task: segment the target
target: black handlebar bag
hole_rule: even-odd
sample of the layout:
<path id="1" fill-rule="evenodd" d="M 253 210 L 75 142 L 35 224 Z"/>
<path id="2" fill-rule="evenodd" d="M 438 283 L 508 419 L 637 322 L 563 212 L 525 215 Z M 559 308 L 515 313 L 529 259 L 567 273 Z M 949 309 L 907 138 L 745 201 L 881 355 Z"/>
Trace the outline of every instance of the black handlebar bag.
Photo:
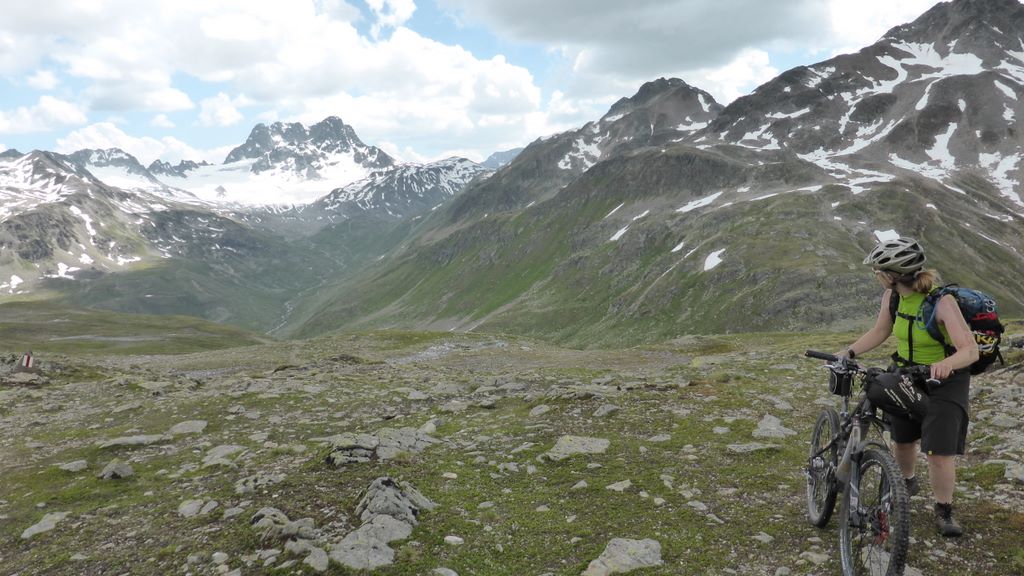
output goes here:
<path id="1" fill-rule="evenodd" d="M 869 377 L 866 389 L 867 396 L 873 405 L 880 408 L 887 413 L 907 417 L 914 421 L 921 422 L 927 414 L 930 400 L 928 392 L 924 384 L 915 384 L 914 379 L 907 374 L 898 372 L 882 372 Z"/>

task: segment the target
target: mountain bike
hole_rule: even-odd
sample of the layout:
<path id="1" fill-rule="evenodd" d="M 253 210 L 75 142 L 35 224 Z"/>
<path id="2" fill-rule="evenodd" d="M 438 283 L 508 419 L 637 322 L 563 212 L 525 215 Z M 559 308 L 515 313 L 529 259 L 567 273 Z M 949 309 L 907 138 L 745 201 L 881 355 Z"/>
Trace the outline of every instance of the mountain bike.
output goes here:
<path id="1" fill-rule="evenodd" d="M 864 368 L 852 360 L 809 349 L 804 355 L 828 362 L 830 392 L 842 398 L 841 413 L 828 407 L 819 414 L 812 434 L 806 477 L 808 519 L 815 527 L 824 528 L 830 520 L 839 492 L 843 495 L 838 516 L 841 566 L 844 575 L 899 576 L 903 574 L 908 552 L 910 520 L 909 499 L 899 466 L 884 440 L 867 439 L 871 430 L 875 429 L 880 437 L 890 426 L 863 393 L 870 378 L 885 371 L 879 368 Z M 927 365 L 903 369 L 912 378 L 935 386 L 939 381 L 928 379 Z M 850 409 L 855 381 L 860 383 L 861 394 L 854 407 Z"/>

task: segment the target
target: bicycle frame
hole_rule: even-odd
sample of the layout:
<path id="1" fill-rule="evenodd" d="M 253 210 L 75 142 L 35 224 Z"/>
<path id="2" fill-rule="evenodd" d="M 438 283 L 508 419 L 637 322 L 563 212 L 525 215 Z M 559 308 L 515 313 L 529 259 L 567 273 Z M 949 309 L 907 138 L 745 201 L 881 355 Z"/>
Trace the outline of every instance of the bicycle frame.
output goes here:
<path id="1" fill-rule="evenodd" d="M 852 448 L 851 456 L 859 456 L 868 445 L 875 444 L 891 452 L 890 447 L 886 444 L 868 439 L 867 431 L 874 427 L 883 438 L 884 432 L 891 430 L 888 422 L 882 418 L 878 417 L 876 410 L 866 396 L 862 396 L 851 413 L 850 406 L 850 396 L 842 396 L 842 408 L 839 412 L 840 420 L 840 433 L 813 456 L 818 459 L 838 443 L 841 452 L 845 451 L 846 444 L 853 433 L 853 427 L 859 427 L 861 439 L 857 446 Z M 841 491 L 849 481 L 839 483 Z M 861 389 L 863 390 L 863 376 L 861 376 L 862 384 Z"/>

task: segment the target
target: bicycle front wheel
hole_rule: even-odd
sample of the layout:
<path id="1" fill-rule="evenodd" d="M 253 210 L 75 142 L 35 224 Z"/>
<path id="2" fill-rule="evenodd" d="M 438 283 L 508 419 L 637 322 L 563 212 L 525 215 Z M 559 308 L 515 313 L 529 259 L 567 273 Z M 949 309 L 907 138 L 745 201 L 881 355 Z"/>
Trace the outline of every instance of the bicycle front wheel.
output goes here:
<path id="1" fill-rule="evenodd" d="M 838 462 L 838 438 L 840 424 L 839 417 L 835 409 L 827 408 L 821 412 L 817 420 L 811 439 L 808 466 L 806 472 L 806 490 L 808 519 L 815 526 L 821 528 L 827 525 L 833 512 L 837 494 L 837 485 L 835 473 Z"/>
<path id="2" fill-rule="evenodd" d="M 898 465 L 890 452 L 876 448 L 868 448 L 860 455 L 857 473 L 845 491 L 839 517 L 840 531 L 840 552 L 843 574 L 847 576 L 902 576 L 907 558 L 909 542 L 909 500 Z"/>

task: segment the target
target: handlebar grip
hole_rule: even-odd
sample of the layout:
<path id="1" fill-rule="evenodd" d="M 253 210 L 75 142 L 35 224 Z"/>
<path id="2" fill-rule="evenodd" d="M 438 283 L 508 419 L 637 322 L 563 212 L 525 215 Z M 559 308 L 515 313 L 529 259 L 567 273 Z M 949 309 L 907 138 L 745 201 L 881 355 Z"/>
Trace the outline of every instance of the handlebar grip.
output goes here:
<path id="1" fill-rule="evenodd" d="M 806 350 L 805 356 L 812 358 L 823 360 L 831 362 L 835 362 L 839 359 L 836 355 L 817 351 L 813 350 Z"/>
<path id="2" fill-rule="evenodd" d="M 918 377 L 930 386 L 934 387 L 942 384 L 942 381 L 931 377 L 931 370 L 929 365 L 918 365 L 907 369 L 912 374 Z"/>

